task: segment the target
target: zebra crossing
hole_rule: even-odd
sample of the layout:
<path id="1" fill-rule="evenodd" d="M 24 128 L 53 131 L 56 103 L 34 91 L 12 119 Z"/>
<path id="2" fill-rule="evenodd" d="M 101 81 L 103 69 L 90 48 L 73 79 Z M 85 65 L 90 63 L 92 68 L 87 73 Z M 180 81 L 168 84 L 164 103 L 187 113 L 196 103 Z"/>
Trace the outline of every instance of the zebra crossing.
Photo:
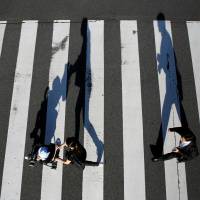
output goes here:
<path id="1" fill-rule="evenodd" d="M 133 30 L 137 31 L 137 23 L 129 21 L 122 21 L 120 25 L 121 27 L 121 42 L 123 47 L 122 50 L 122 85 L 123 117 L 123 126 L 124 128 L 123 133 L 125 137 L 123 138 L 124 142 L 124 160 L 124 199 L 131 199 L 133 193 L 136 198 L 141 200 L 145 199 L 145 187 L 140 187 L 140 190 L 137 186 L 139 181 L 141 185 L 145 186 L 144 167 L 144 156 L 143 143 L 142 120 L 141 96 L 140 79 L 139 58 L 138 53 L 138 43 L 137 34 L 132 34 Z M 134 141 L 137 137 L 137 141 L 135 145 L 129 145 L 130 141 Z M 137 155 L 141 155 L 138 159 L 137 160 L 137 164 L 135 163 Z M 132 84 L 129 82 L 132 78 L 134 80 Z M 136 120 L 133 122 L 131 118 Z M 134 164 L 130 166 L 130 162 Z M 134 62 L 134 68 L 132 66 Z M 134 95 L 137 94 L 137 96 Z"/>
<path id="2" fill-rule="evenodd" d="M 25 140 L 26 130 L 27 125 L 26 121 L 28 113 L 28 107 L 30 91 L 31 83 L 33 62 L 34 52 L 34 47 L 36 36 L 37 27 L 37 23 L 32 24 L 28 23 L 24 23 L 22 27 L 18 56 L 16 67 L 13 92 L 10 113 L 9 125 L 8 129 L 6 150 L 4 162 L 4 170 L 2 180 L 1 199 L 13 199 L 11 191 L 15 191 L 15 198 L 18 199 L 20 198 L 20 188 L 22 173 Z M 31 29 L 30 35 L 32 39 L 31 41 L 27 34 L 30 30 Z M 13 152 L 13 146 L 18 150 Z M 23 60 L 23 51 L 25 56 Z M 11 161 L 14 164 L 9 165 Z M 15 170 L 12 170 L 14 166 Z"/>
<path id="3" fill-rule="evenodd" d="M 65 101 L 63 101 L 66 97 L 66 89 L 67 84 L 66 75 L 66 68 L 62 67 L 68 63 L 68 56 L 69 40 L 67 40 L 65 50 L 55 52 L 51 61 L 49 76 L 49 87 L 50 89 L 48 93 L 47 121 L 45 137 L 45 143 L 54 143 L 56 138 L 60 138 L 61 141 L 64 141 L 65 114 Z M 58 198 L 61 199 L 61 194 L 60 189 L 62 185 L 62 166 L 60 165 L 57 170 L 52 173 L 52 170 L 46 166 L 43 167 L 42 181 L 41 190 L 41 199 L 54 199 Z M 63 23 L 59 23 L 59 21 L 56 21 L 53 32 L 53 36 L 52 45 L 56 45 L 64 38 L 69 36 L 69 29 L 70 27 L 68 21 L 60 21 Z M 57 187 L 53 187 L 55 186 L 47 183 L 52 182 L 56 183 Z M 60 78 L 60 86 L 55 86 L 57 83 Z M 56 46 L 51 46 L 53 50 Z M 55 94 L 54 90 L 58 91 Z M 53 114 L 56 112 L 57 110 L 57 114 Z"/>
<path id="4" fill-rule="evenodd" d="M 143 73 L 140 66 L 142 61 L 139 36 L 140 31 L 137 20 L 119 20 L 119 32 L 120 36 L 119 47 L 122 55 L 118 58 L 121 62 L 120 68 L 121 76 L 116 78 L 121 83 L 121 99 L 113 99 L 121 102 L 122 131 L 121 136 L 123 145 L 119 146 L 120 152 L 113 152 L 123 168 L 118 175 L 114 173 L 118 166 L 112 166 L 112 157 L 107 157 L 106 150 L 113 151 L 108 146 L 115 142 L 115 133 L 106 132 L 105 124 L 110 122 L 105 121 L 106 94 L 104 92 L 109 80 L 105 79 L 105 70 L 108 66 L 105 60 L 105 20 L 88 20 L 86 28 L 80 23 L 81 32 L 82 42 L 82 49 L 76 63 L 71 67 L 78 65 L 79 69 L 74 69 L 77 77 L 69 76 L 70 56 L 73 47 L 71 31 L 74 25 L 70 20 L 56 20 L 51 23 L 43 24 L 38 21 L 23 21 L 17 29 L 19 36 L 16 59 L 16 65 L 13 79 L 9 79 L 14 86 L 9 89 L 12 93 L 10 102 L 0 102 L 0 108 L 6 105 L 9 110 L 8 127 L 3 129 L 6 123 L 1 123 L 2 130 L 8 129 L 6 133 L 2 134 L 2 146 L 6 150 L 2 150 L 0 170 L 2 175 L 1 181 L 0 200 L 37 199 L 59 199 L 95 199 L 99 200 L 108 199 L 130 199 L 134 198 L 142 200 L 153 199 L 154 191 L 149 184 L 155 184 L 159 200 L 163 195 L 166 200 L 180 200 L 194 199 L 193 195 L 199 194 L 198 186 L 191 191 L 188 170 L 184 163 L 177 164 L 175 160 L 168 161 L 163 164 L 151 163 L 151 154 L 145 155 L 149 148 L 145 145 L 146 133 L 144 129 L 145 124 L 144 119 L 146 114 L 143 105 L 143 90 L 146 85 L 142 87 L 143 79 Z M 84 105 L 77 110 L 77 105 L 74 106 L 74 112 L 80 114 L 85 113 L 79 120 L 84 119 L 83 125 L 79 124 L 80 138 L 87 151 L 87 160 L 98 160 L 105 164 L 98 167 L 91 167 L 87 166 L 83 172 L 70 166 L 58 165 L 57 170 L 53 171 L 46 166 L 30 169 L 24 161 L 24 155 L 30 147 L 31 141 L 30 137 L 31 121 L 34 121 L 36 116 L 31 111 L 35 101 L 39 103 L 33 109 L 35 114 L 41 108 L 37 106 L 41 103 L 37 98 L 36 90 L 42 93 L 48 84 L 48 96 L 45 126 L 45 143 L 55 142 L 56 138 L 63 140 L 70 135 L 65 131 L 70 125 L 67 112 L 67 105 L 73 90 L 77 91 L 75 101 L 83 96 Z M 157 76 L 160 105 L 161 127 L 165 139 L 164 146 L 164 153 L 169 151 L 178 143 L 178 136 L 167 133 L 167 128 L 181 125 L 180 116 L 180 102 L 177 92 L 178 79 L 177 81 L 175 50 L 173 44 L 173 32 L 170 21 L 154 21 L 150 23 L 154 32 L 156 66 L 151 66 Z M 191 22 L 185 22 L 187 27 L 192 64 L 191 69 L 194 75 L 195 91 L 195 98 L 198 109 L 200 105 L 199 76 L 199 61 L 200 40 L 198 36 L 200 32 L 200 22 Z M 3 20 L 0 24 L 0 60 L 10 55 L 4 55 L 6 47 L 3 40 L 9 33 L 7 27 L 14 26 Z M 160 173 L 162 174 L 161 180 L 154 182 L 149 181 L 147 163 L 152 166 L 156 174 L 150 175 L 153 177 Z M 47 67 L 43 67 L 37 60 L 44 56 L 41 53 L 50 55 L 43 62 Z M 114 176 L 123 177 L 123 181 L 116 185 L 112 180 Z M 79 81 L 78 88 L 73 86 L 71 82 L 66 79 L 70 77 L 75 82 Z M 49 40 L 39 39 L 40 34 L 46 36 L 48 31 Z M 42 48 L 48 49 L 48 53 L 37 50 L 44 41 Z M 4 62 L 0 62 L 1 71 L 8 66 Z M 108 192 L 106 187 L 107 180 L 113 190 Z M 77 76 L 79 72 L 84 73 L 84 80 L 80 81 L 81 75 Z M 200 117 L 198 110 L 193 111 L 198 117 L 198 126 Z M 200 165 L 198 157 L 193 163 Z M 163 185 L 158 185 L 158 181 L 164 181 Z M 112 141 L 106 139 L 109 133 Z M 4 94 L 1 85 L 0 94 Z M 107 169 L 111 173 L 108 177 Z M 1 78 L 6 80 L 7 75 Z M 199 181 L 200 176 L 195 178 Z M 109 95 L 112 96 L 112 90 Z M 111 122 L 116 126 L 115 122 Z"/>
<path id="5" fill-rule="evenodd" d="M 156 39 L 156 51 L 157 55 L 168 55 L 169 59 L 164 62 L 166 63 L 161 63 L 160 57 L 157 61 L 158 70 L 161 67 L 163 70 L 158 71 L 159 86 L 160 96 L 162 115 L 162 129 L 164 137 L 167 141 L 164 145 L 164 153 L 170 152 L 174 146 L 178 146 L 178 142 L 181 137 L 176 135 L 168 134 L 167 133 L 168 128 L 181 126 L 180 119 L 178 116 L 180 112 L 179 103 L 177 92 L 177 87 L 176 68 L 172 40 L 171 41 L 172 36 L 171 27 L 169 21 L 165 22 L 158 22 L 159 26 L 155 21 L 154 24 L 154 28 Z M 166 191 L 167 199 L 187 199 L 187 192 L 186 179 L 185 168 L 184 164 L 177 165 L 176 160 L 170 160 L 169 162 L 165 162 L 165 169 Z M 167 72 L 167 66 L 169 63 L 169 68 L 170 72 Z M 163 30 L 159 30 L 161 26 Z M 165 36 L 162 35 L 164 31 Z M 165 46 L 167 43 L 167 49 Z M 177 168 L 177 171 L 173 170 Z M 178 170 L 179 174 L 176 174 Z M 178 187 L 181 190 L 177 190 Z M 162 27 L 167 26 L 164 28 Z M 179 180 L 179 182 L 176 181 Z"/>

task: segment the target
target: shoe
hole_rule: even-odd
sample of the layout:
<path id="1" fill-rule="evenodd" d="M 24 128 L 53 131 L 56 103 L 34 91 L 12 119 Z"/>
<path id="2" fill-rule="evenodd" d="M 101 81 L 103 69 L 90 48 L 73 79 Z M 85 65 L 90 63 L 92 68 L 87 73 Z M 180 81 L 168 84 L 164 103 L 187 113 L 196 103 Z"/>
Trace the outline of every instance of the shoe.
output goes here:
<path id="1" fill-rule="evenodd" d="M 30 167 L 34 167 L 35 165 L 35 161 L 31 160 L 33 161 L 30 161 L 29 165 Z"/>
<path id="2" fill-rule="evenodd" d="M 51 169 L 56 169 L 58 167 L 56 166 L 52 166 Z"/>
<path id="3" fill-rule="evenodd" d="M 84 171 L 85 168 L 85 164 L 82 164 L 81 166 Z"/>
<path id="4" fill-rule="evenodd" d="M 29 160 L 29 157 L 27 156 L 24 157 L 25 160 Z"/>
<path id="5" fill-rule="evenodd" d="M 32 159 L 31 154 L 28 154 L 28 155 L 24 157 L 24 159 L 30 161 Z"/>
<path id="6" fill-rule="evenodd" d="M 152 159 L 152 163 L 153 162 L 163 161 L 164 160 L 160 157 L 153 157 Z"/>
<path id="7" fill-rule="evenodd" d="M 162 148 L 156 145 L 150 144 L 150 149 L 155 159 L 155 157 L 160 157 L 162 154 Z"/>
<path id="8" fill-rule="evenodd" d="M 56 169 L 57 167 L 57 162 L 52 162 L 51 170 L 52 169 Z"/>

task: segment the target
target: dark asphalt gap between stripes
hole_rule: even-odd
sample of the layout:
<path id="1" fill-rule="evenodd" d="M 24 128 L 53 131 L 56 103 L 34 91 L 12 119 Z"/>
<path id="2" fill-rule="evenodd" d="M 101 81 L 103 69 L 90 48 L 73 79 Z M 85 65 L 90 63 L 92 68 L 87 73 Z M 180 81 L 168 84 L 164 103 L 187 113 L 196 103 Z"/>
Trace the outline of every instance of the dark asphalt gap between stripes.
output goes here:
<path id="1" fill-rule="evenodd" d="M 70 66 L 68 72 L 68 86 L 66 102 L 66 108 L 65 131 L 65 139 L 68 137 L 73 137 L 77 136 L 81 144 L 84 144 L 84 133 L 83 114 L 84 100 L 83 102 L 84 92 L 84 74 L 86 63 L 86 50 L 85 46 L 86 42 L 86 38 L 81 35 L 81 26 L 84 30 L 83 31 L 85 35 L 87 30 L 87 25 L 83 25 L 80 21 L 80 23 L 71 23 L 70 26 L 69 51 L 69 64 Z M 75 165 L 64 166 L 63 171 L 62 200 L 82 200 L 82 185 L 83 171 L 78 167 L 74 164 Z"/>
<path id="2" fill-rule="evenodd" d="M 104 200 L 124 200 L 124 182 L 123 149 L 123 141 L 122 106 L 122 91 L 121 68 L 121 56 L 120 33 L 120 21 L 111 22 L 113 21 L 104 21 L 104 39 L 105 43 L 104 50 L 105 63 L 104 72 L 104 150 L 105 154 L 104 175 Z"/>
<path id="3" fill-rule="evenodd" d="M 47 101 L 46 97 L 48 93 L 48 90 L 46 90 L 49 84 L 48 79 L 49 81 L 49 69 L 52 53 L 52 47 L 53 21 L 52 23 L 46 24 L 39 23 L 38 26 L 36 42 L 35 47 L 35 51 L 33 67 L 33 74 L 31 88 L 29 106 L 29 111 L 28 116 L 26 137 L 25 150 L 25 155 L 29 154 L 33 144 L 44 143 L 45 134 Z M 24 163 L 22 179 L 21 200 L 32 199 L 36 200 L 40 200 L 41 191 L 42 171 L 42 165 L 38 164 L 38 162 L 34 168 L 28 166 L 29 162 L 25 160 Z"/>
<path id="4" fill-rule="evenodd" d="M 143 122 L 144 151 L 145 168 L 146 198 L 148 200 L 152 199 L 157 200 L 166 200 L 165 179 L 164 163 L 154 163 L 150 160 L 153 156 L 150 148 L 150 144 L 155 144 L 158 136 L 161 122 L 160 98 L 157 72 L 156 53 L 155 46 L 154 33 L 153 22 L 151 21 L 144 23 L 142 21 L 138 21 L 138 39 L 139 45 L 140 65 L 141 87 L 142 104 Z"/>

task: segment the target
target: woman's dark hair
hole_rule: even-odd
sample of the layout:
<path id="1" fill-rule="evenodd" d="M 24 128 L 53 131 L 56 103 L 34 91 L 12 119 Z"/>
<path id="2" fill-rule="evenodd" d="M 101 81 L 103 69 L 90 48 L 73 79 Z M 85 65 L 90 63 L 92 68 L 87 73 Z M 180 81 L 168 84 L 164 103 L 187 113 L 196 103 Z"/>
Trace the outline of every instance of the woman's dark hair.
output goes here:
<path id="1" fill-rule="evenodd" d="M 75 137 L 68 137 L 66 140 L 66 145 L 67 143 L 68 147 L 77 148 L 78 144 L 78 142 Z"/>

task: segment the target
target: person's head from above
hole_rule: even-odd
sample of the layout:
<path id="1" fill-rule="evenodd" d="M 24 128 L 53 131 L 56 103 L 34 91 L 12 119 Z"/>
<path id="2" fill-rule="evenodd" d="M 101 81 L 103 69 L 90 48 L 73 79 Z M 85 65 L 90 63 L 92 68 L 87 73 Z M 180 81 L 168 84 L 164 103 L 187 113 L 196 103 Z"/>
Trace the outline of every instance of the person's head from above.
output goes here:
<path id="1" fill-rule="evenodd" d="M 40 147 L 38 150 L 38 152 L 37 159 L 42 160 L 43 160 L 43 161 L 47 159 L 50 153 L 51 152 L 49 152 L 47 147 Z"/>
<path id="2" fill-rule="evenodd" d="M 74 150 L 76 148 L 77 142 L 76 138 L 74 137 L 68 137 L 66 140 L 66 146 L 67 150 Z"/>

